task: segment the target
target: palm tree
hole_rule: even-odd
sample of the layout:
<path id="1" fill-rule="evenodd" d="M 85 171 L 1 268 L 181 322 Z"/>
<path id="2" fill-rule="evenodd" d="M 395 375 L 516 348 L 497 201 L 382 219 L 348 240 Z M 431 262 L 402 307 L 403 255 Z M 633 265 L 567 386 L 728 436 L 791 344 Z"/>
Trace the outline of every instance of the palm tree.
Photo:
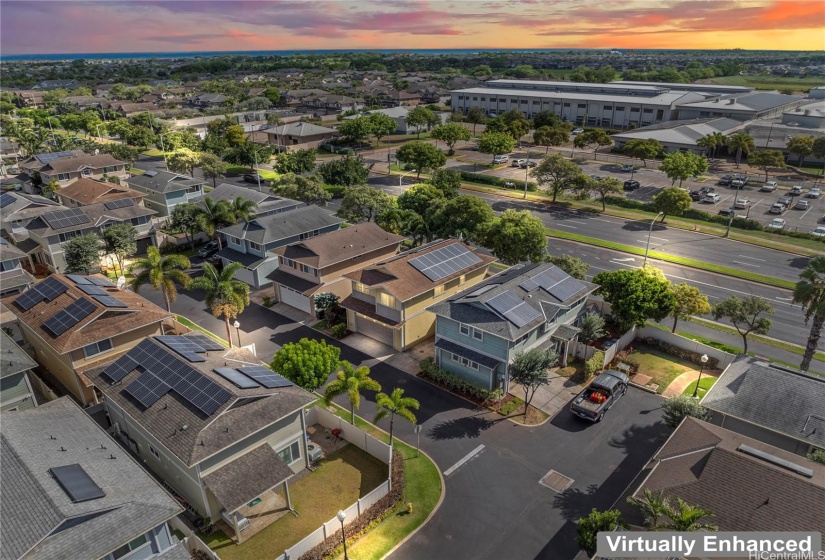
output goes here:
<path id="1" fill-rule="evenodd" d="M 234 223 L 247 222 L 251 220 L 255 213 L 255 203 L 248 199 L 241 197 L 236 197 L 231 203 L 228 208 L 229 213 L 232 217 Z"/>
<path id="2" fill-rule="evenodd" d="M 825 256 L 820 255 L 811 259 L 808 265 L 800 274 L 800 279 L 795 286 L 793 294 L 793 302 L 802 305 L 806 325 L 813 318 L 800 369 L 807 371 L 817 348 L 825 321 Z"/>
<path id="3" fill-rule="evenodd" d="M 629 496 L 626 502 L 639 508 L 644 518 L 644 522 L 647 528 L 651 531 L 655 531 L 659 530 L 659 520 L 666 512 L 670 507 L 669 501 L 662 491 L 655 493 L 646 488 L 643 498 L 638 498 L 634 496 Z"/>
<path id="4" fill-rule="evenodd" d="M 224 318 L 229 345 L 232 347 L 230 325 L 230 319 L 236 318 L 249 304 L 249 285 L 242 281 L 235 279 L 235 273 L 244 266 L 236 261 L 223 268 L 220 272 L 210 263 L 203 263 L 203 275 L 192 280 L 190 287 L 194 289 L 201 289 L 206 292 L 205 301 L 215 318 Z"/>
<path id="5" fill-rule="evenodd" d="M 717 146 L 717 142 L 716 137 L 712 134 L 708 134 L 703 136 L 696 140 L 696 145 L 703 148 L 706 154 L 715 152 Z"/>
<path id="6" fill-rule="evenodd" d="M 347 392 L 351 407 L 351 424 L 355 425 L 355 410 L 359 408 L 360 404 L 360 394 L 362 390 L 367 390 L 376 392 L 381 390 L 380 384 L 369 377 L 370 371 L 368 367 L 364 366 L 356 368 L 348 361 L 342 361 L 341 368 L 337 374 L 337 379 L 329 383 L 325 390 L 324 397 L 327 404 L 334 398 Z"/>
<path id="7" fill-rule="evenodd" d="M 755 149 L 755 143 L 753 138 L 749 135 L 745 133 L 738 133 L 729 137 L 727 140 L 728 153 L 736 153 L 736 167 L 739 168 L 742 155 L 747 155 L 751 151 Z"/>
<path id="8" fill-rule="evenodd" d="M 675 506 L 668 505 L 665 509 L 664 514 L 667 518 L 669 522 L 664 525 L 662 529 L 673 531 L 695 532 L 698 531 L 713 531 L 717 530 L 717 526 L 704 522 L 703 519 L 714 515 L 711 511 L 687 504 L 685 501 L 677 497 Z"/>
<path id="9" fill-rule="evenodd" d="M 190 284 L 192 279 L 184 272 L 191 267 L 188 258 L 182 255 L 176 254 L 161 255 L 159 249 L 155 247 L 148 247 L 146 257 L 136 260 L 129 268 L 130 273 L 138 272 L 130 283 L 132 289 L 138 293 L 141 286 L 147 283 L 163 293 L 167 309 L 171 314 L 171 305 L 176 299 L 177 293 L 176 284 L 186 289 Z"/>
<path id="10" fill-rule="evenodd" d="M 719 132 L 715 132 L 708 135 L 715 139 L 713 150 L 713 157 L 716 157 L 717 152 L 719 148 L 724 147 L 727 143 L 727 137 L 723 133 Z"/>
<path id="11" fill-rule="evenodd" d="M 418 410 L 420 406 L 420 402 L 413 398 L 403 396 L 404 391 L 400 388 L 395 388 L 390 395 L 383 393 L 378 393 L 376 397 L 376 404 L 379 410 L 374 419 L 374 423 L 390 415 L 390 447 L 393 443 L 393 433 L 394 417 L 397 415 L 413 424 L 416 424 L 416 418 L 410 409 Z"/>
<path id="12" fill-rule="evenodd" d="M 229 204 L 225 200 L 217 201 L 208 197 L 204 197 L 203 201 L 205 210 L 198 215 L 198 223 L 203 230 L 211 238 L 216 237 L 217 229 L 236 223 L 236 221 L 231 213 Z M 217 235 L 219 249 L 222 249 L 222 245 L 220 235 Z"/>

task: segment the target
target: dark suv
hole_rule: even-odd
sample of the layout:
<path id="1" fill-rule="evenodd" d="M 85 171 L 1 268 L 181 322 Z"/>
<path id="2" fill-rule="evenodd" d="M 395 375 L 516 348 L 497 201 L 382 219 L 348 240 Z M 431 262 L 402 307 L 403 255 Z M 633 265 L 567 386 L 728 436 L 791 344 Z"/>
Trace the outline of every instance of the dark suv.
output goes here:
<path id="1" fill-rule="evenodd" d="M 733 180 L 733 176 L 729 175 L 724 175 L 719 179 L 718 184 L 724 186 L 726 186 L 730 185 Z"/>
<path id="2" fill-rule="evenodd" d="M 623 187 L 625 191 L 632 191 L 636 189 L 640 188 L 640 182 L 635 180 L 628 180 L 623 183 Z"/>
<path id="3" fill-rule="evenodd" d="M 693 201 L 701 201 L 707 195 L 716 191 L 713 187 L 703 187 L 698 190 L 689 191 L 690 196 Z"/>
<path id="4" fill-rule="evenodd" d="M 212 240 L 205 244 L 198 252 L 198 256 L 204 259 L 206 259 L 217 253 L 219 250 L 218 242 L 216 240 Z"/>

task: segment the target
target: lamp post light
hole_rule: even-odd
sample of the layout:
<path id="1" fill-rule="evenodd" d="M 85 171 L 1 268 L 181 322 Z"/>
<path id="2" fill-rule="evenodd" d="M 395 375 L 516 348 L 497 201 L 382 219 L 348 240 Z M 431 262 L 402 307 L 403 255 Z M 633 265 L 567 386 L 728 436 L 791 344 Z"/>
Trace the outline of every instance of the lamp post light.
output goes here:
<path id="1" fill-rule="evenodd" d="M 346 513 L 342 510 L 338 510 L 337 517 L 341 524 L 342 532 L 342 538 L 344 550 L 344 560 L 348 560 L 346 540 L 344 524 L 344 521 L 346 517 Z"/>
<path id="2" fill-rule="evenodd" d="M 409 174 L 417 172 L 417 170 L 415 169 L 413 169 L 403 174 L 399 177 L 399 188 L 402 188 L 402 179 Z"/>
<path id="3" fill-rule="evenodd" d="M 530 167 L 529 162 L 530 164 L 530 152 L 528 147 L 527 152 L 527 157 L 525 165 L 525 177 L 524 190 L 523 199 L 526 199 L 527 195 L 528 187 L 528 180 Z"/>
<path id="4" fill-rule="evenodd" d="M 48 121 L 51 134 L 52 138 L 53 144 L 55 147 L 57 145 L 53 128 L 51 121 L 51 117 L 47 117 L 47 121 Z"/>
<path id="5" fill-rule="evenodd" d="M 645 265 L 646 266 L 648 255 L 653 226 L 658 218 L 664 214 L 664 212 L 659 212 L 653 219 L 650 225 L 645 254 L 643 265 L 643 269 Z"/>
<path id="6" fill-rule="evenodd" d="M 233 325 L 236 329 L 238 340 L 238 345 L 239 349 L 242 346 L 240 337 L 240 333 L 239 328 L 240 328 L 240 324 L 238 320 L 235 320 Z"/>
<path id="7" fill-rule="evenodd" d="M 158 135 L 160 141 L 162 153 L 163 153 L 165 169 L 167 172 L 169 171 L 165 148 L 163 142 L 163 136 L 170 133 L 174 132 L 176 131 L 170 130 L 162 134 Z"/>
<path id="8" fill-rule="evenodd" d="M 698 390 L 701 380 L 703 370 L 705 366 L 709 359 L 707 354 L 703 354 L 700 359 L 702 365 L 701 366 L 698 379 L 693 393 L 693 398 L 697 398 Z"/>

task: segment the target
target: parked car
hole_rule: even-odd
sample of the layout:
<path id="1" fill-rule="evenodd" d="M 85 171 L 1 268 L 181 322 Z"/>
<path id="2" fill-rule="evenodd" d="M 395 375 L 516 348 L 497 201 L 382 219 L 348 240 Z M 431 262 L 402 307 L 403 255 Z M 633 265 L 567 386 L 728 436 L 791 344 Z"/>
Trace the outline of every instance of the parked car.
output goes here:
<path id="1" fill-rule="evenodd" d="M 532 160 L 528 160 L 518 166 L 523 169 L 535 167 L 538 165 L 536 161 Z"/>
<path id="2" fill-rule="evenodd" d="M 809 198 L 819 198 L 821 194 L 821 189 L 817 187 L 813 188 L 811 188 L 808 192 L 806 196 Z"/>
<path id="3" fill-rule="evenodd" d="M 222 265 L 223 260 L 221 256 L 217 252 L 207 258 L 206 257 L 206 261 L 214 265 Z"/>
<path id="4" fill-rule="evenodd" d="M 741 175 L 736 175 L 734 176 L 734 180 L 738 180 L 742 182 L 745 186 L 748 184 L 749 180 L 748 176 L 743 174 L 739 174 Z"/>
<path id="5" fill-rule="evenodd" d="M 788 196 L 783 196 L 785 197 L 780 197 L 780 199 L 776 202 L 787 207 L 788 207 L 793 203 L 793 199 Z"/>
<path id="6" fill-rule="evenodd" d="M 729 217 L 730 216 L 736 216 L 735 214 L 735 210 L 734 208 L 731 208 L 727 209 L 722 209 L 718 211 L 718 215 Z"/>
<path id="7" fill-rule="evenodd" d="M 594 180 L 599 181 L 604 180 L 606 177 L 598 175 L 593 174 L 589 176 Z"/>
<path id="8" fill-rule="evenodd" d="M 697 201 L 701 201 L 707 194 L 715 192 L 715 189 L 712 187 L 704 187 L 693 191 L 689 191 L 689 196 L 690 194 L 692 200 Z"/>
<path id="9" fill-rule="evenodd" d="M 247 173 L 243 175 L 243 181 L 250 183 L 256 183 L 256 184 L 260 181 L 261 183 L 265 182 L 265 179 L 257 173 Z"/>
<path id="10" fill-rule="evenodd" d="M 721 195 L 720 195 L 716 193 L 707 193 L 701 201 L 703 203 L 709 203 L 714 204 L 718 203 L 721 199 Z"/>
<path id="11" fill-rule="evenodd" d="M 577 128 L 572 131 L 573 136 L 574 135 L 577 135 L 583 133 L 585 129 L 581 128 Z"/>
<path id="12" fill-rule="evenodd" d="M 615 370 L 609 370 L 598 375 L 571 403 L 570 408 L 572 413 L 581 418 L 594 422 L 600 422 L 605 414 L 627 391 L 629 379 L 627 375 Z"/>
<path id="13" fill-rule="evenodd" d="M 825 227 L 821 226 L 815 228 L 815 229 L 811 231 L 811 235 L 818 237 L 825 237 Z"/>
<path id="14" fill-rule="evenodd" d="M 218 252 L 219 248 L 218 243 L 215 239 L 205 244 L 198 252 L 198 256 L 205 259 L 213 255 Z"/>
<path id="15" fill-rule="evenodd" d="M 520 167 L 528 160 L 524 159 L 514 159 L 512 162 L 512 167 Z"/>
<path id="16" fill-rule="evenodd" d="M 621 166 L 620 171 L 625 172 L 632 172 L 636 169 L 634 165 L 630 164 L 625 164 Z"/>
<path id="17" fill-rule="evenodd" d="M 718 183 L 719 185 L 726 186 L 730 185 L 733 179 L 733 175 L 724 175 L 719 179 Z"/>
<path id="18" fill-rule="evenodd" d="M 628 180 L 624 182 L 623 187 L 625 191 L 632 191 L 637 189 L 641 186 L 639 181 L 633 180 Z"/>
<path id="19" fill-rule="evenodd" d="M 777 186 L 777 182 L 773 181 L 769 181 L 769 182 L 764 183 L 760 189 L 761 192 L 772 192 L 776 190 Z"/>
<path id="20" fill-rule="evenodd" d="M 796 186 L 792 186 L 789 192 L 790 197 L 791 196 L 798 196 L 802 194 L 803 192 L 803 187 L 798 185 L 794 185 Z"/>
<path id="21" fill-rule="evenodd" d="M 787 208 L 787 206 L 783 204 L 779 203 L 775 203 L 770 207 L 769 212 L 769 213 L 774 214 L 781 214 L 785 212 Z"/>
<path id="22" fill-rule="evenodd" d="M 732 188 L 740 189 L 744 187 L 747 183 L 745 181 L 739 178 L 736 178 L 731 181 L 730 186 Z"/>
<path id="23" fill-rule="evenodd" d="M 751 203 L 750 199 L 746 198 L 740 198 L 735 201 L 734 206 L 736 208 L 744 209 L 748 208 L 751 204 Z"/>
<path id="24" fill-rule="evenodd" d="M 786 222 L 783 218 L 776 218 L 766 225 L 766 229 L 775 229 L 780 230 L 785 228 Z"/>
<path id="25" fill-rule="evenodd" d="M 508 181 L 503 183 L 504 188 L 516 188 L 516 184 L 513 182 Z"/>
<path id="26" fill-rule="evenodd" d="M 804 199 L 799 199 L 794 206 L 794 209 L 801 210 L 808 210 L 810 206 L 810 202 L 809 201 Z"/>
<path id="27" fill-rule="evenodd" d="M 493 163 L 498 164 L 502 163 L 506 163 L 509 159 L 509 155 L 496 155 L 495 157 L 494 155 Z"/>

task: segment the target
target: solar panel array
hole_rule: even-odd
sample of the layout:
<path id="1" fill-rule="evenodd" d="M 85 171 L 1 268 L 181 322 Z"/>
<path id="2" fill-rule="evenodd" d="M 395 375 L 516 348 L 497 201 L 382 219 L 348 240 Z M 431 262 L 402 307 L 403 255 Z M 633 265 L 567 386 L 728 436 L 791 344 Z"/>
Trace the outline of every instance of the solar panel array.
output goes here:
<path id="1" fill-rule="evenodd" d="M 565 272 L 555 266 L 549 268 L 534 276 L 522 282 L 519 286 L 528 292 L 540 287 L 549 293 L 549 288 L 569 277 Z"/>
<path id="2" fill-rule="evenodd" d="M 90 285 L 91 281 L 85 276 L 72 274 L 67 274 L 68 278 L 72 280 L 75 284 L 80 285 Z"/>
<path id="3" fill-rule="evenodd" d="M 505 318 L 519 328 L 542 316 L 540 312 L 511 292 L 504 292 L 487 301 L 486 304 Z"/>
<path id="4" fill-rule="evenodd" d="M 93 295 L 93 298 L 103 305 L 108 308 L 126 308 L 129 306 L 117 298 L 109 295 Z"/>
<path id="5" fill-rule="evenodd" d="M 205 358 L 199 355 L 199 353 L 204 353 L 205 349 L 187 337 L 171 335 L 161 335 L 154 338 L 183 357 L 187 358 L 191 362 L 204 362 Z"/>
<path id="6" fill-rule="evenodd" d="M 185 338 L 189 339 L 201 347 L 205 350 L 210 351 L 224 350 L 226 348 L 221 344 L 208 336 L 200 334 L 190 334 L 185 336 Z"/>
<path id="7" fill-rule="evenodd" d="M 144 407 L 149 408 L 165 394 L 171 390 L 170 386 L 158 379 L 155 375 L 148 371 L 144 371 L 126 387 L 126 391 Z"/>
<path id="8" fill-rule="evenodd" d="M 109 210 L 134 206 L 134 200 L 130 198 L 125 198 L 106 202 L 104 204 L 105 208 Z"/>
<path id="9" fill-rule="evenodd" d="M 102 277 L 92 276 L 87 278 L 93 285 L 109 287 L 116 287 L 110 280 Z"/>
<path id="10" fill-rule="evenodd" d="M 574 278 L 571 277 L 554 286 L 550 290 L 550 294 L 559 300 L 563 302 L 571 298 L 585 288 L 584 284 Z"/>
<path id="11" fill-rule="evenodd" d="M 73 208 L 65 210 L 56 211 L 43 214 L 42 219 L 53 229 L 60 229 L 68 227 L 90 223 L 89 217 L 79 208 Z"/>
<path id="12" fill-rule="evenodd" d="M 83 468 L 81 464 L 74 464 L 50 468 L 49 473 L 57 482 L 64 491 L 69 497 L 73 503 L 78 503 L 105 497 L 105 493 L 94 481 Z"/>
<path id="13" fill-rule="evenodd" d="M 90 284 L 82 284 L 78 285 L 78 288 L 88 295 L 106 296 L 108 293 L 100 287 Z"/>
<path id="14" fill-rule="evenodd" d="M 410 260 L 409 263 L 432 281 L 437 281 L 460 271 L 481 262 L 481 259 L 462 245 L 455 243 L 425 254 Z"/>
<path id="15" fill-rule="evenodd" d="M 257 388 L 261 386 L 258 382 L 237 371 L 236 369 L 227 367 L 213 369 L 213 371 L 225 379 L 242 389 L 253 388 Z"/>
<path id="16" fill-rule="evenodd" d="M 4 193 L 0 197 L 0 208 L 4 208 L 10 204 L 14 203 L 17 198 L 10 194 Z"/>
<path id="17" fill-rule="evenodd" d="M 273 388 L 288 387 L 294 384 L 265 366 L 248 366 L 238 368 L 241 373 L 253 379 L 261 385 L 267 388 Z"/>
<path id="18" fill-rule="evenodd" d="M 52 301 L 61 294 L 67 291 L 68 287 L 54 277 L 49 277 L 33 286 L 15 299 L 15 302 L 22 310 L 27 311 L 39 303 L 45 300 Z"/>
<path id="19" fill-rule="evenodd" d="M 61 335 L 87 317 L 97 309 L 93 303 L 84 297 L 81 297 L 73 302 L 67 307 L 51 318 L 42 325 L 56 337 Z"/>
<path id="20" fill-rule="evenodd" d="M 124 378 L 132 371 L 138 367 L 138 363 L 131 358 L 129 354 L 126 354 L 105 368 L 103 372 L 113 383 L 121 381 Z"/>
<path id="21" fill-rule="evenodd" d="M 41 163 L 48 163 L 55 160 L 64 158 L 69 157 L 74 157 L 74 154 L 70 151 L 62 151 L 58 152 L 55 152 L 39 154 L 35 156 Z"/>

